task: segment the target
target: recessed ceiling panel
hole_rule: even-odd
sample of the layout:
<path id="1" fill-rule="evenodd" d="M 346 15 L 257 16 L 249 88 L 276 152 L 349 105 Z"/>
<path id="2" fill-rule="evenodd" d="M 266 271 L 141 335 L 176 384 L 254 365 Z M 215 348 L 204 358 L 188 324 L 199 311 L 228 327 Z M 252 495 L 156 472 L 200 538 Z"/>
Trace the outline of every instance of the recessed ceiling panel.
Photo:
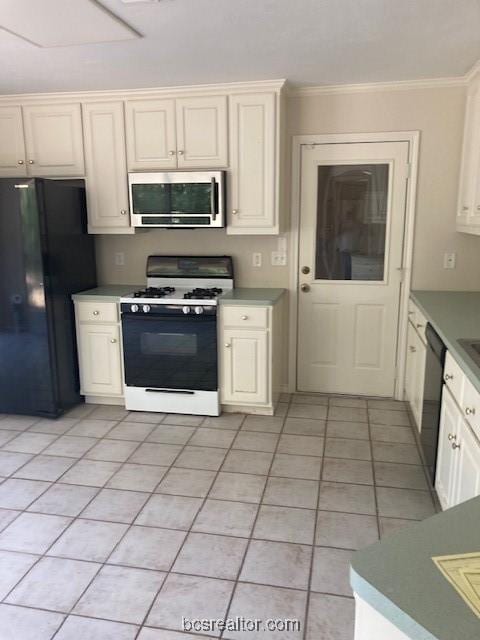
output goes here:
<path id="1" fill-rule="evenodd" d="M 32 2 L 32 0 L 0 0 L 0 27 L 40 47 L 56 47 L 109 42 L 129 40 L 140 37 L 139 33 L 107 10 L 95 0 L 44 0 Z"/>

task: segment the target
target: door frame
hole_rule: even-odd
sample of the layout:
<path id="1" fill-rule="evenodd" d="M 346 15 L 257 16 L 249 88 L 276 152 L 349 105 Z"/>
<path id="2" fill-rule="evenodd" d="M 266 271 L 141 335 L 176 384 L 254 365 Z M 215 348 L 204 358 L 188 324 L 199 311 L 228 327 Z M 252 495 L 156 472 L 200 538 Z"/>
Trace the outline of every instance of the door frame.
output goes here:
<path id="1" fill-rule="evenodd" d="M 325 144 L 365 143 L 382 142 L 409 142 L 408 161 L 409 165 L 405 205 L 405 219 L 402 261 L 403 276 L 400 295 L 398 335 L 394 395 L 395 400 L 404 400 L 404 388 L 408 319 L 408 301 L 410 296 L 414 232 L 416 209 L 416 199 L 420 130 L 409 131 L 342 134 L 297 135 L 292 138 L 291 221 L 289 234 L 290 268 L 289 336 L 288 359 L 288 392 L 294 392 L 297 388 L 297 359 L 299 302 L 298 293 L 299 267 L 300 217 L 301 209 L 301 158 L 302 146 Z"/>

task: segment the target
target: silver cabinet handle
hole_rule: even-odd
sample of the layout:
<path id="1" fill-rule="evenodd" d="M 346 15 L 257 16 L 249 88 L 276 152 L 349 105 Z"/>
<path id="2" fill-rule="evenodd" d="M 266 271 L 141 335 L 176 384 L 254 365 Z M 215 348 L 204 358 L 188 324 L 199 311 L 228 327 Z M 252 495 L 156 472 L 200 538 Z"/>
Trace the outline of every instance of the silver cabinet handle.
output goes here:
<path id="1" fill-rule="evenodd" d="M 452 442 L 451 446 L 453 450 L 458 449 L 459 449 L 461 445 L 454 442 Z"/>
<path id="2" fill-rule="evenodd" d="M 33 165 L 34 164 L 34 160 L 28 160 L 28 164 Z"/>
<path id="3" fill-rule="evenodd" d="M 25 164 L 24 163 L 24 160 L 18 160 L 18 164 L 21 165 Z"/>
<path id="4" fill-rule="evenodd" d="M 238 209 L 233 209 L 232 212 L 233 216 L 234 215 L 238 214 Z"/>
<path id="5" fill-rule="evenodd" d="M 184 155 L 184 151 L 182 150 L 178 150 L 178 155 Z"/>
<path id="6" fill-rule="evenodd" d="M 449 433 L 448 436 L 448 440 L 451 441 L 456 439 L 456 435 L 451 433 Z"/>
<path id="7" fill-rule="evenodd" d="M 92 312 L 94 316 L 97 316 L 101 313 L 97 310 L 95 310 Z"/>
<path id="8" fill-rule="evenodd" d="M 127 211 L 126 209 L 122 209 L 120 212 L 122 216 L 127 215 Z"/>
<path id="9" fill-rule="evenodd" d="M 475 409 L 474 407 L 470 408 L 469 407 L 465 408 L 465 414 L 468 415 L 475 415 Z"/>
<path id="10" fill-rule="evenodd" d="M 445 382 L 450 381 L 448 380 L 453 380 L 454 377 L 453 374 L 450 374 L 446 373 L 444 377 Z"/>
<path id="11" fill-rule="evenodd" d="M 411 352 L 413 353 L 416 352 L 416 348 L 413 346 L 409 346 L 410 353 Z"/>
<path id="12" fill-rule="evenodd" d="M 174 156 L 176 153 L 176 151 L 172 150 L 171 150 L 168 152 L 170 156 Z"/>
<path id="13" fill-rule="evenodd" d="M 248 317 L 247 315 L 243 315 L 242 314 L 241 319 L 245 321 L 246 319 L 247 321 Z"/>
<path id="14" fill-rule="evenodd" d="M 231 346 L 231 344 L 229 343 L 225 343 L 225 347 L 228 348 L 232 347 Z"/>
<path id="15" fill-rule="evenodd" d="M 118 341 L 114 338 L 113 338 L 109 341 L 113 344 L 114 344 Z"/>

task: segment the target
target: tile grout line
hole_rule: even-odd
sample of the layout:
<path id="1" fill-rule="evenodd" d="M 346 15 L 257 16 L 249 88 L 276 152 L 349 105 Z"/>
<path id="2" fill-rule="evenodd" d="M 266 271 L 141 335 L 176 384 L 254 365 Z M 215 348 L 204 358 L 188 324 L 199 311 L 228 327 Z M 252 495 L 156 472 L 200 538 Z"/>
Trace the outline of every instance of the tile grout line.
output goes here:
<path id="1" fill-rule="evenodd" d="M 282 417 L 282 426 L 279 432 L 267 473 L 265 482 L 257 507 L 254 519 L 250 531 L 247 542 L 240 565 L 237 572 L 233 588 L 225 610 L 225 619 L 228 619 L 235 595 L 240 581 L 240 577 L 251 545 L 255 528 L 257 523 L 263 500 L 270 476 L 270 474 L 284 430 L 285 424 L 291 404 L 291 396 L 285 412 L 285 413 Z M 220 632 L 219 637 L 222 640 L 225 638 L 225 629 Z"/>
<path id="2" fill-rule="evenodd" d="M 188 528 L 185 532 L 185 536 L 183 541 L 170 564 L 170 568 L 165 573 L 165 577 L 151 602 L 136 634 L 133 640 L 137 640 L 150 615 L 155 603 L 169 576 L 173 573 L 172 570 L 189 536 L 192 532 L 192 528 L 198 516 L 202 510 L 208 498 L 209 494 L 215 483 L 222 469 L 226 459 L 229 453 L 232 449 L 233 443 L 240 432 L 247 415 L 243 415 L 238 426 L 235 430 L 235 434 L 229 448 L 225 450 L 225 453 L 221 463 L 216 471 L 209 488 L 206 492 Z M 153 494 L 156 495 L 170 495 L 168 494 Z M 205 423 L 204 419 L 201 424 Z M 196 431 L 191 435 L 193 436 Z M 168 472 L 164 475 L 166 476 Z"/>

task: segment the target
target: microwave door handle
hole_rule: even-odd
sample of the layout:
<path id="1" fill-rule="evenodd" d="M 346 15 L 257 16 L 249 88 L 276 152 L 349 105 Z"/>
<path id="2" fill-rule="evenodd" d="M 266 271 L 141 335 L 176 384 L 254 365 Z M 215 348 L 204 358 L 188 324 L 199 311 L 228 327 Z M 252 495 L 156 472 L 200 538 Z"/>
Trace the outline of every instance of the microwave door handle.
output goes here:
<path id="1" fill-rule="evenodd" d="M 217 214 L 216 207 L 216 181 L 215 177 L 211 177 L 211 182 L 210 203 L 210 204 L 212 220 L 215 221 L 216 219 Z"/>

